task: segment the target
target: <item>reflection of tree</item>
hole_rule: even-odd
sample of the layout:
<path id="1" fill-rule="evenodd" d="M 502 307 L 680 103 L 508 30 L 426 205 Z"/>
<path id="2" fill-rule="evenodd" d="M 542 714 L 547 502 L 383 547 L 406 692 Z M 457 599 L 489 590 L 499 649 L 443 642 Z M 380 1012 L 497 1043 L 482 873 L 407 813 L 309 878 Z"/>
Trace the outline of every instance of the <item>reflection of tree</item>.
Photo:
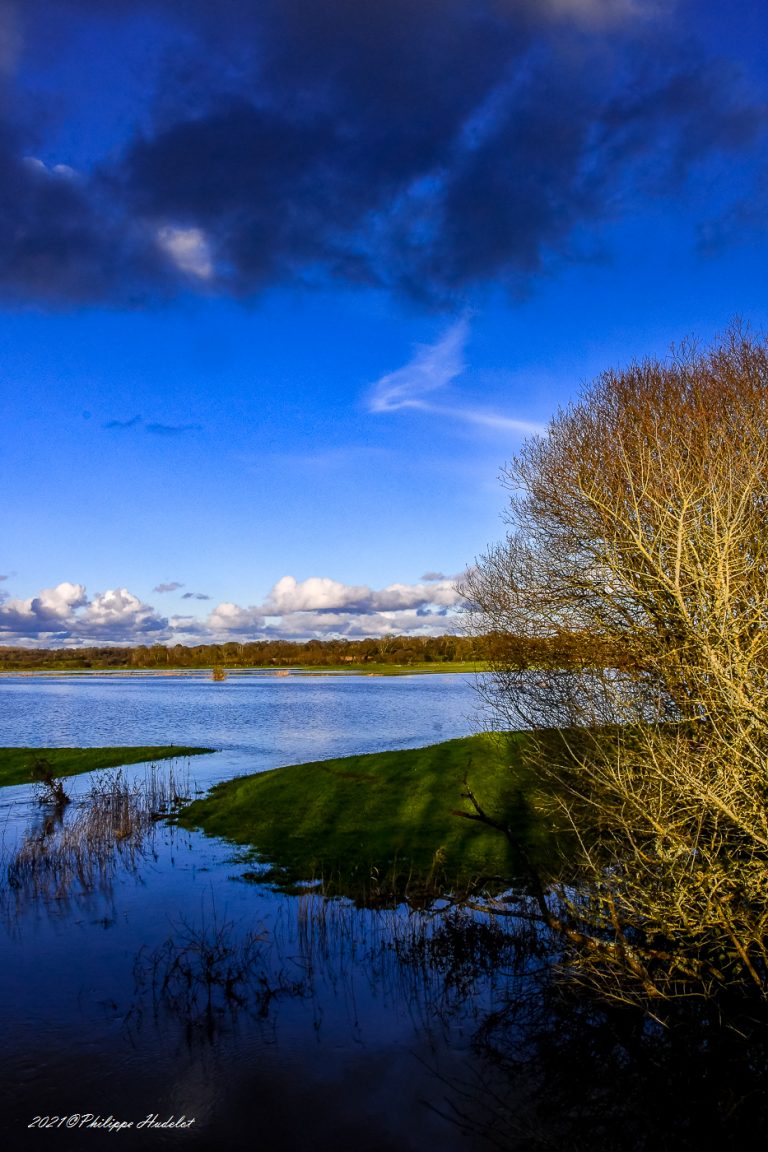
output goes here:
<path id="1" fill-rule="evenodd" d="M 537 979 L 522 982 L 501 1011 L 489 1015 L 475 1042 L 487 1060 L 487 1072 L 472 1084 L 453 1084 L 455 1119 L 469 1131 L 481 1132 L 495 1147 L 512 1151 L 527 1149 L 609 1150 L 738 1148 L 747 1142 L 753 1130 L 763 1130 L 768 1117 L 768 1100 L 764 1083 L 768 1044 L 768 1021 L 737 1009 L 727 1022 L 719 1011 L 701 1001 L 679 1004 L 663 1024 L 645 1015 L 637 1007 L 595 1001 L 593 997 L 541 973 Z"/>
<path id="2" fill-rule="evenodd" d="M 160 768 L 151 765 L 143 779 L 129 780 L 122 768 L 96 774 L 86 797 L 65 812 L 57 803 L 45 809 L 42 820 L 34 822 L 3 866 L 0 882 L 0 902 L 7 918 L 20 914 L 27 908 L 38 905 L 54 908 L 60 916 L 72 902 L 88 902 L 95 893 L 109 899 L 115 877 L 120 870 L 135 872 L 152 849 L 153 833 L 157 821 L 173 811 L 189 788 L 189 780 L 180 776 L 172 764 Z"/>
<path id="3" fill-rule="evenodd" d="M 136 993 L 134 1003 L 126 1018 L 129 1025 L 142 1023 L 147 995 L 151 1000 L 154 1023 L 169 1019 L 183 1025 L 188 1044 L 200 1039 L 212 1044 L 227 1027 L 233 1028 L 242 1014 L 265 1021 L 275 1000 L 288 996 L 301 996 L 305 990 L 301 980 L 288 980 L 281 970 L 274 971 L 269 935 L 264 931 L 239 931 L 235 923 L 218 917 L 214 904 L 209 915 L 196 925 L 181 919 L 167 939 L 156 950 L 140 950 L 134 966 Z"/>

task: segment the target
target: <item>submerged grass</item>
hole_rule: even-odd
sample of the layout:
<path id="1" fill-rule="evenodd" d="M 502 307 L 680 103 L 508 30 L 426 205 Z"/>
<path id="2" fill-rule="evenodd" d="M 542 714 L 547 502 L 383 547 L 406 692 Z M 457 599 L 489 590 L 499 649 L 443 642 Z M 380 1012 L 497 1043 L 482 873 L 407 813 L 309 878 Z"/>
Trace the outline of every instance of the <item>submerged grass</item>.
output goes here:
<path id="1" fill-rule="evenodd" d="M 96 770 L 167 759 L 185 757 L 213 752 L 209 747 L 172 746 L 139 746 L 84 748 L 38 748 L 20 747 L 0 748 L 0 787 L 30 783 L 35 780 L 34 769 L 41 761 L 46 763 L 55 777 L 66 777 Z"/>
<path id="2" fill-rule="evenodd" d="M 207 796 L 182 809 L 178 822 L 251 849 L 267 867 L 253 876 L 287 889 L 322 876 L 324 889 L 370 900 L 434 894 L 438 890 L 501 885 L 526 874 L 528 859 L 539 860 L 552 849 L 551 838 L 536 810 L 536 784 L 527 777 L 521 756 L 525 733 L 481 734 L 417 749 L 369 754 L 284 767 L 216 785 Z M 472 818 L 475 812 L 465 793 L 469 787 L 485 810 L 511 831 L 510 839 Z"/>
<path id="3" fill-rule="evenodd" d="M 134 872 L 145 855 L 156 822 L 166 818 L 190 796 L 191 788 L 188 771 L 171 763 L 160 767 L 154 764 L 145 769 L 143 778 L 129 779 L 123 768 L 102 771 L 95 776 L 86 795 L 66 810 L 54 804 L 45 807 L 41 819 L 32 825 L 14 851 L 0 861 L 0 912 L 16 914 L 38 902 L 58 902 L 62 909 L 70 899 L 77 899 L 97 889 L 107 892 L 120 866 Z"/>

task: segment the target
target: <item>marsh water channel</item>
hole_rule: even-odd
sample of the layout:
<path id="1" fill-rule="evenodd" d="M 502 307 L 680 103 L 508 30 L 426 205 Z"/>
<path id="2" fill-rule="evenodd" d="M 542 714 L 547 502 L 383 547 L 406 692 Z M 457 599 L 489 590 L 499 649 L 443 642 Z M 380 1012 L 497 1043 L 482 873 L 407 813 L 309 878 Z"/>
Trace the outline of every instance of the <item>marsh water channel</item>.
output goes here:
<path id="1" fill-rule="evenodd" d="M 11 865 L 46 840 L 46 815 L 29 786 L 0 789 L 2 1033 L 0 1128 L 15 1147 L 93 1148 L 108 1140 L 130 1148 L 260 1147 L 278 1152 L 305 1149 L 468 1149 L 487 1145 L 456 1120 L 472 1110 L 473 1088 L 490 1074 L 472 1045 L 478 1027 L 504 996 L 505 965 L 484 963 L 457 974 L 444 949 L 424 943 L 443 930 L 458 931 L 457 921 L 405 908 L 366 910 L 315 895 L 285 896 L 248 881 L 231 845 L 157 822 L 88 869 L 79 858 L 47 877 Z M 173 766 L 186 788 L 200 790 L 235 775 L 334 756 L 424 745 L 476 731 L 479 705 L 471 678 L 460 675 L 397 677 L 232 675 L 221 685 L 201 675 L 151 677 L 96 675 L 0 677 L 0 746 L 204 745 L 218 750 Z M 76 821 L 94 781 L 86 775 L 66 781 L 72 800 L 64 823 Z M 133 1124 L 122 1131 L 96 1126 L 99 1121 Z M 140 781 L 144 769 L 133 765 L 126 776 Z"/>

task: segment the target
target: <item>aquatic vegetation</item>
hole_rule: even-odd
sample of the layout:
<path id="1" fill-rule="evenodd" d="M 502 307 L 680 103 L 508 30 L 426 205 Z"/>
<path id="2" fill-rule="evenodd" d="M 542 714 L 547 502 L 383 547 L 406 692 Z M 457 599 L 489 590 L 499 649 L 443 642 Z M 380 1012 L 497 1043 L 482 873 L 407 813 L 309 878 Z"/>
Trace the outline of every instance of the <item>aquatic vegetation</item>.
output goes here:
<path id="1" fill-rule="evenodd" d="M 151 835 L 155 822 L 171 814 L 189 795 L 191 790 L 188 769 L 179 769 L 173 762 L 162 767 L 150 765 L 142 778 L 129 779 L 124 769 L 108 770 L 96 775 L 87 794 L 72 806 L 74 811 L 65 815 L 61 807 L 54 803 L 41 823 L 28 830 L 17 847 L 3 863 L 0 900 L 17 912 L 35 900 L 62 902 L 109 885 L 118 868 L 135 869 L 150 847 Z"/>
<path id="2" fill-rule="evenodd" d="M 38 791 L 38 799 L 41 804 L 50 804 L 58 814 L 70 803 L 70 798 L 64 788 L 62 781 L 55 776 L 49 761 L 46 757 L 37 757 L 33 762 L 30 769 L 31 778 L 35 781 Z"/>

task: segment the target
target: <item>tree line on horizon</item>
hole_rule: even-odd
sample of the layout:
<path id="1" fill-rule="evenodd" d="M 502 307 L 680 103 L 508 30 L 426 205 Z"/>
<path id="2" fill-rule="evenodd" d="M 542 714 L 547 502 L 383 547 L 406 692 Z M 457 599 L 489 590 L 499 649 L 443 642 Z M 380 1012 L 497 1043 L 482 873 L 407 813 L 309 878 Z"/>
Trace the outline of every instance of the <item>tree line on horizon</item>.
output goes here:
<path id="1" fill-rule="evenodd" d="M 0 645 L 0 670 L 10 671 L 55 670 L 188 668 L 323 667 L 378 665 L 408 666 L 424 664 L 513 664 L 519 668 L 582 667 L 606 663 L 616 666 L 622 655 L 595 638 L 576 635 L 558 638 L 514 636 L 498 633 L 484 635 L 394 636 L 356 640 L 332 639 L 300 641 L 268 640 L 187 646 L 181 645 L 98 646 L 70 648 L 36 648 Z"/>
<path id="2" fill-rule="evenodd" d="M 123 668 L 130 669 L 223 667 L 227 668 L 352 665 L 369 663 L 403 665 L 422 663 L 448 663 L 486 659 L 483 642 L 474 638 L 445 635 L 436 637 L 392 636 L 380 639 L 345 640 L 335 639 L 298 641 L 272 640 L 195 645 L 176 645 L 100 646 L 46 649 L 17 646 L 0 646 L 0 669 L 15 670 L 46 668 L 57 669 Z"/>

